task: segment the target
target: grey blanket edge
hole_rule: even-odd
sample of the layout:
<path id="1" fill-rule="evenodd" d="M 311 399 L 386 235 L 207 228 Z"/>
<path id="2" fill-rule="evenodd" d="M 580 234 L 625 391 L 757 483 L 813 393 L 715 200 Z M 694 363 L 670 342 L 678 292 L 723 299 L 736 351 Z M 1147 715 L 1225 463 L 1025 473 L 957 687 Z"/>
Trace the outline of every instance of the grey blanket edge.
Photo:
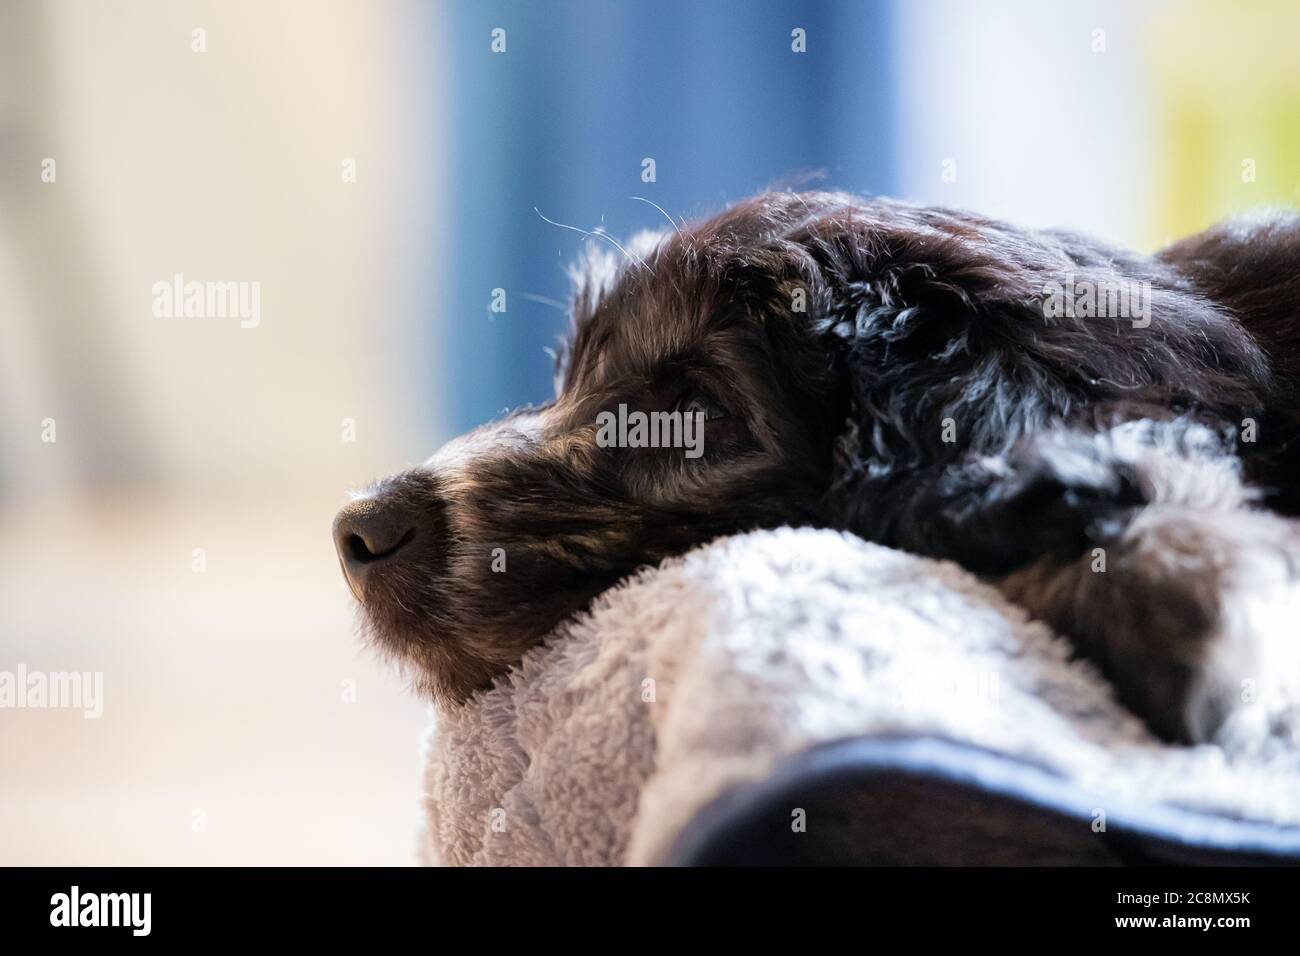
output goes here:
<path id="1" fill-rule="evenodd" d="M 1300 829 L 1159 805 L 1121 804 L 1095 796 L 1043 768 L 998 753 L 937 738 L 865 736 L 818 745 L 787 758 L 766 778 L 723 793 L 692 818 L 660 864 L 671 866 L 888 865 L 978 866 L 1123 865 L 1235 866 L 1300 864 Z"/>

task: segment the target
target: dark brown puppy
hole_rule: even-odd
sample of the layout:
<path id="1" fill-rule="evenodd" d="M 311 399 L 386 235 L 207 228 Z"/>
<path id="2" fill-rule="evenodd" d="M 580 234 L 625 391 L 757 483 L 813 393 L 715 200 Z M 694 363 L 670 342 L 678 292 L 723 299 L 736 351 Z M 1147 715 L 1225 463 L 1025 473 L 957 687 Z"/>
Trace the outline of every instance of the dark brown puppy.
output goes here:
<path id="1" fill-rule="evenodd" d="M 1221 463 L 1268 493 L 1272 510 L 1293 513 L 1299 496 L 1288 458 L 1296 447 L 1300 354 L 1300 221 L 1293 215 L 1219 227 L 1149 258 L 1066 233 L 1026 231 L 966 213 L 825 193 L 759 195 L 701 223 L 635 241 L 621 259 L 592 248 L 577 276 L 572 339 L 558 366 L 556 398 L 453 441 L 422 467 L 380 481 L 337 517 L 334 537 L 372 640 L 412 666 L 421 690 L 457 702 L 486 686 L 561 621 L 628 573 L 724 534 L 787 524 L 846 528 L 874 541 L 957 562 L 997 579 L 1020 568 L 1008 590 L 1068 633 L 1116 680 L 1123 697 L 1169 737 L 1205 736 L 1206 713 L 1223 702 L 1190 705 L 1218 610 L 1196 607 L 1144 657 L 1140 621 L 1123 635 L 1082 633 L 1070 618 L 1074 591 L 1049 575 L 1099 546 L 1119 545 L 1134 516 L 1165 486 L 1145 475 L 1142 451 Z M 598 420 L 620 408 L 688 412 L 705 418 L 702 450 L 605 447 Z M 1061 308 L 1053 289 L 1131 292 L 1145 311 Z M 1250 496 L 1224 491 L 1215 507 L 1245 507 Z M 1114 426 L 1142 421 L 1145 429 L 1112 434 Z"/>

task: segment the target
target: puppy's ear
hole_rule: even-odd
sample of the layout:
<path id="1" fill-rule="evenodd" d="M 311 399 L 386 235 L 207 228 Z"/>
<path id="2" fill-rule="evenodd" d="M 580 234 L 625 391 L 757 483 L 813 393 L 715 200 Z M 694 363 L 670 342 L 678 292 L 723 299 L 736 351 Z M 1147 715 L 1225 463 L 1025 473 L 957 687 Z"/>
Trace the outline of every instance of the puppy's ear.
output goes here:
<path id="1" fill-rule="evenodd" d="M 848 397 L 848 416 L 857 427 L 853 458 L 875 469 L 899 469 L 957 459 L 960 449 L 1013 439 L 1041 418 L 1046 411 L 1041 391 L 1051 386 L 1028 362 L 1021 369 L 1018 341 L 1043 322 L 1035 274 L 1011 259 L 999 256 L 979 242 L 974 227 L 945 214 L 884 202 L 839 209 L 809 220 L 792 235 L 807 263 L 791 284 L 808 283 L 808 331 L 830 352 Z"/>
<path id="2" fill-rule="evenodd" d="M 1084 406 L 1215 410 L 1229 415 L 1254 406 L 1269 374 L 1260 349 L 1229 316 L 1186 288 L 1182 278 L 1156 262 L 1071 235 L 1028 231 L 973 215 L 879 200 L 818 212 L 789 235 L 810 264 L 804 270 L 816 284 L 817 317 L 812 328 L 837 355 L 851 394 L 852 417 L 859 426 L 859 460 L 876 472 L 952 462 L 968 454 L 997 455 L 1048 421 L 1076 416 Z M 1060 314 L 1049 307 L 1054 294 L 1067 286 L 1097 290 L 1121 289 L 1145 308 L 1143 315 Z"/>

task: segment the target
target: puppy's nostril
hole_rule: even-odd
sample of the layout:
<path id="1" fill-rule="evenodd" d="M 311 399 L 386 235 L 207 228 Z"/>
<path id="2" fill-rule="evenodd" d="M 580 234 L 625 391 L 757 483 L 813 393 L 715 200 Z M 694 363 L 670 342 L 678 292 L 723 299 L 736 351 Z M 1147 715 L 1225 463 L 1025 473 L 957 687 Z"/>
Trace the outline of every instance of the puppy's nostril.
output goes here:
<path id="1" fill-rule="evenodd" d="M 390 556 L 405 547 L 415 537 L 415 529 L 409 529 L 395 542 L 385 547 L 383 543 L 374 541 L 368 542 L 362 535 L 354 533 L 347 536 L 345 546 L 351 559 L 362 564 L 373 562 Z"/>
<path id="2" fill-rule="evenodd" d="M 370 497 L 353 502 L 338 513 L 333 524 L 334 543 L 347 580 L 355 596 L 361 599 L 369 579 L 377 568 L 383 567 L 385 562 L 401 560 L 394 557 L 415 539 L 419 519 L 412 509 L 399 502 L 378 497 Z"/>
<path id="3" fill-rule="evenodd" d="M 363 563 L 374 560 L 375 556 L 369 550 L 365 544 L 364 540 L 358 535 L 353 534 L 348 536 L 346 540 L 346 545 L 349 555 L 352 559 Z"/>

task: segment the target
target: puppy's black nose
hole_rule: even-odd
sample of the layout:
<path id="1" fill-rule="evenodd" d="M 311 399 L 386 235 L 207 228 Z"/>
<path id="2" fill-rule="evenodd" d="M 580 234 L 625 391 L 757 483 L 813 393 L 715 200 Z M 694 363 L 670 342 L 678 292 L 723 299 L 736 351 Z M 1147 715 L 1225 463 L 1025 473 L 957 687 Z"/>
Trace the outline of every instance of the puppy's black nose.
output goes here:
<path id="1" fill-rule="evenodd" d="M 375 567 L 389 561 L 414 539 L 416 532 L 414 519 L 404 509 L 380 498 L 371 497 L 358 500 L 342 509 L 335 518 L 333 525 L 333 537 L 340 561 L 349 584 L 358 600 L 363 599 L 366 581 Z"/>

